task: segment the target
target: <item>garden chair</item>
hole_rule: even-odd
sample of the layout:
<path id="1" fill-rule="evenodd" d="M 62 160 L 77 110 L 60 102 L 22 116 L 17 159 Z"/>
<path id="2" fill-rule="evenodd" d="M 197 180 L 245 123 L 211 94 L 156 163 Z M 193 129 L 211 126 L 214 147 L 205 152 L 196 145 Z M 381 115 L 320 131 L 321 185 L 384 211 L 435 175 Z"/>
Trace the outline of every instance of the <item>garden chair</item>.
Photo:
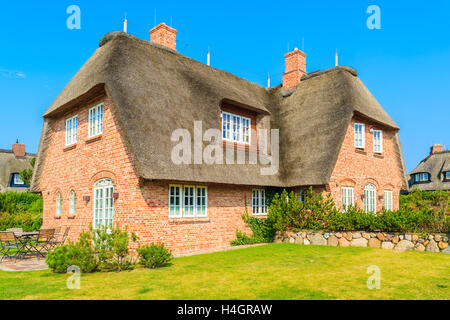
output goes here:
<path id="1" fill-rule="evenodd" d="M 44 257 L 43 251 L 44 252 L 50 250 L 52 246 L 51 241 L 52 241 L 54 237 L 55 229 L 44 229 L 39 231 L 39 235 L 37 237 L 36 246 L 33 246 L 37 253 L 43 257 Z"/>
<path id="2" fill-rule="evenodd" d="M 13 257 L 17 257 L 18 252 L 20 252 L 21 246 L 16 239 L 14 232 L 0 232 L 0 253 L 1 257 L 0 261 L 3 261 L 3 259 Z M 13 251 L 15 251 L 14 255 L 9 254 Z"/>
<path id="3" fill-rule="evenodd" d="M 15 232 L 19 233 L 23 232 L 23 229 L 21 228 L 9 228 L 11 229 L 7 229 L 6 232 L 10 232 L 17 233 Z"/>
<path id="4" fill-rule="evenodd" d="M 59 246 L 64 245 L 70 231 L 70 227 L 67 227 L 65 230 L 64 234 L 59 234 L 54 237 L 55 238 L 51 240 L 49 246 L 50 244 L 51 249 L 55 249 L 54 248 Z"/>

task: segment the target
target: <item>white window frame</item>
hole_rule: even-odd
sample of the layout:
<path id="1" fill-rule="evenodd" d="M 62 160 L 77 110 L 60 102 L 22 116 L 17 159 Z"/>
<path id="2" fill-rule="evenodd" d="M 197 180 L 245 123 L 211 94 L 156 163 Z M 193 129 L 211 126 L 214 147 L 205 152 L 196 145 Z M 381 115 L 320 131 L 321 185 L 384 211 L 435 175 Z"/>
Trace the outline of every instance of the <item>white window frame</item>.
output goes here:
<path id="1" fill-rule="evenodd" d="M 25 185 L 25 183 L 22 179 L 20 175 L 20 173 L 13 173 L 13 185 L 19 185 L 17 186 L 24 185 Z"/>
<path id="2" fill-rule="evenodd" d="M 66 137 L 66 146 L 69 146 L 77 143 L 77 139 L 78 119 L 78 115 L 73 116 L 73 117 L 66 119 L 66 131 L 65 129 Z"/>
<path id="3" fill-rule="evenodd" d="M 361 123 L 355 123 L 354 128 L 354 146 L 357 148 L 365 149 L 365 125 Z M 361 133 L 359 132 L 359 128 L 361 129 Z"/>
<path id="4" fill-rule="evenodd" d="M 227 112 L 222 112 L 222 139 L 225 141 L 229 141 L 235 143 L 239 143 L 247 145 L 251 145 L 251 130 L 252 122 L 250 118 L 242 116 Z M 248 122 L 248 126 L 243 127 L 245 122 Z M 248 141 L 246 142 L 244 137 L 248 137 Z"/>
<path id="5" fill-rule="evenodd" d="M 370 212 L 375 214 L 377 210 L 377 193 L 376 188 L 374 185 L 370 184 L 366 184 L 364 188 L 364 211 L 366 212 Z"/>
<path id="6" fill-rule="evenodd" d="M 386 210 L 394 211 L 393 210 L 393 191 L 389 190 L 385 190 L 384 193 L 384 206 Z"/>
<path id="7" fill-rule="evenodd" d="M 57 216 L 61 216 L 62 214 L 62 196 L 61 192 L 59 192 L 57 193 L 56 202 L 56 214 Z"/>
<path id="8" fill-rule="evenodd" d="M 71 190 L 70 195 L 70 209 L 69 211 L 71 216 L 75 216 L 76 214 L 76 194 L 74 190 Z"/>
<path id="9" fill-rule="evenodd" d="M 341 191 L 342 195 L 342 211 L 345 212 L 348 210 L 349 206 L 353 206 L 354 204 L 354 188 L 352 187 L 342 187 Z"/>
<path id="10" fill-rule="evenodd" d="M 373 130 L 373 149 L 374 153 L 378 153 L 381 154 L 383 151 L 383 134 L 382 130 Z M 376 134 L 378 134 L 379 132 L 379 142 L 376 138 Z"/>
<path id="11" fill-rule="evenodd" d="M 252 192 L 252 214 L 256 216 L 263 216 L 267 215 L 268 211 L 266 210 L 268 210 L 266 202 L 266 198 L 265 189 L 253 189 Z"/>
<path id="12" fill-rule="evenodd" d="M 94 230 L 105 226 L 110 230 L 111 230 L 113 226 L 114 216 L 114 200 L 113 196 L 114 190 L 113 180 L 108 178 L 98 180 L 94 185 L 93 218 L 93 224 Z"/>
<path id="13" fill-rule="evenodd" d="M 420 173 L 414 174 L 414 181 L 415 183 L 424 182 L 429 182 L 430 180 L 430 174 L 426 172 L 424 172 Z M 425 180 L 425 174 L 427 178 Z M 419 177 L 420 180 L 416 179 Z"/>
<path id="14" fill-rule="evenodd" d="M 208 189 L 206 186 L 190 185 L 178 185 L 174 184 L 169 186 L 169 218 L 203 218 L 208 217 Z M 186 190 L 193 188 L 193 194 L 192 213 L 186 210 Z M 171 200 L 176 199 L 177 197 L 179 201 L 179 205 L 174 206 Z M 204 205 L 199 205 L 199 199 L 204 199 Z M 172 187 L 174 191 L 178 189 L 178 193 L 172 194 Z M 205 190 L 204 195 L 201 194 L 200 190 Z M 191 203 L 189 201 L 189 207 L 191 207 Z"/>
<path id="15" fill-rule="evenodd" d="M 450 180 L 450 171 L 446 171 L 445 173 L 444 171 L 444 180 Z"/>
<path id="16" fill-rule="evenodd" d="M 104 103 L 101 103 L 89 109 L 88 126 L 88 138 L 91 138 L 102 134 L 103 132 L 103 121 Z"/>

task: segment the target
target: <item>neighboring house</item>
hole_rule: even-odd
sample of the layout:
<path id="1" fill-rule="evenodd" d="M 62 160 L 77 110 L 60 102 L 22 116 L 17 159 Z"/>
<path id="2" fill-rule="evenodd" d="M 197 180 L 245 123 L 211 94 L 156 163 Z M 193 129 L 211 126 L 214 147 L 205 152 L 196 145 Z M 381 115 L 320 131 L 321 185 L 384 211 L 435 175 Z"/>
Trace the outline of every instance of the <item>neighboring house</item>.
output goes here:
<path id="1" fill-rule="evenodd" d="M 32 169 L 30 162 L 32 158 L 37 155 L 26 153 L 24 144 L 17 143 L 12 145 L 12 149 L 8 150 L 0 149 L 0 192 L 11 191 L 15 191 L 20 192 L 29 190 L 29 186 L 25 184 L 22 180 L 19 173 L 25 169 Z"/>
<path id="2" fill-rule="evenodd" d="M 450 150 L 444 151 L 443 149 L 443 145 L 435 144 L 431 147 L 430 154 L 425 158 L 419 164 L 409 175 L 409 186 L 410 190 L 417 189 L 430 191 L 441 190 L 450 190 Z"/>
<path id="3" fill-rule="evenodd" d="M 44 124 L 31 191 L 42 193 L 44 201 L 44 227 L 71 226 L 70 238 L 75 238 L 92 223 L 96 227 L 111 223 L 126 225 L 138 235 L 141 243 L 163 242 L 177 254 L 198 252 L 225 247 L 235 238 L 237 229 L 249 232 L 241 217 L 247 204 L 249 213 L 262 218 L 267 214 L 265 187 L 291 188 L 300 195 L 311 186 L 318 192 L 331 193 L 339 206 L 357 205 L 369 211 L 398 208 L 400 190 L 408 186 L 397 126 L 359 79 L 355 70 L 347 66 L 306 74 L 306 55 L 298 49 L 285 55 L 286 69 L 281 86 L 265 88 L 224 71 L 216 69 L 182 55 L 176 51 L 176 29 L 161 24 L 150 31 L 152 43 L 121 32 L 108 33 L 100 42 L 100 47 L 76 75 L 44 114 Z M 204 132 L 208 129 L 216 129 L 221 136 L 213 150 L 244 155 L 244 164 L 202 163 L 201 150 L 183 153 L 185 162 L 173 161 L 173 149 L 179 143 L 177 129 L 185 129 L 201 141 L 202 136 L 197 123 L 194 135 L 194 121 L 200 121 Z M 276 149 L 279 145 L 279 169 L 268 175 L 260 171 L 269 165 L 250 161 L 255 155 L 276 165 Z M 265 129 L 279 129 L 279 144 L 276 135 L 269 135 L 268 148 L 259 147 L 257 141 L 265 137 Z M 211 150 L 210 142 L 203 142 L 204 151 Z"/>

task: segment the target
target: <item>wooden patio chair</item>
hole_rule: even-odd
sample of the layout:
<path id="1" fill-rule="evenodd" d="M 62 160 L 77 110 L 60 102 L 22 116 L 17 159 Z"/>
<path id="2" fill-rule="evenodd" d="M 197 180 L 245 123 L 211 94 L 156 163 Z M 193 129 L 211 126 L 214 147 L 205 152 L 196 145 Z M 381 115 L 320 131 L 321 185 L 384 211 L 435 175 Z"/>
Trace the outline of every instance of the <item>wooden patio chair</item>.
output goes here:
<path id="1" fill-rule="evenodd" d="M 37 252 L 39 255 L 44 256 L 43 252 L 48 250 L 51 249 L 51 241 L 53 240 L 55 232 L 55 229 L 43 229 L 39 231 L 39 235 L 37 237 L 36 246 L 34 246 L 34 248 Z"/>
<path id="2" fill-rule="evenodd" d="M 70 231 L 70 227 L 67 227 L 65 230 L 64 234 L 60 234 L 57 236 L 52 240 L 51 240 L 49 244 L 51 249 L 55 249 L 54 248 L 59 246 L 64 245 Z"/>
<path id="3" fill-rule="evenodd" d="M 19 253 L 22 246 L 18 242 L 14 233 L 15 232 L 0 232 L 0 253 L 1 257 L 0 261 L 2 261 L 6 258 L 14 257 L 16 258 L 18 253 Z M 15 251 L 15 255 L 11 255 L 11 251 Z"/>

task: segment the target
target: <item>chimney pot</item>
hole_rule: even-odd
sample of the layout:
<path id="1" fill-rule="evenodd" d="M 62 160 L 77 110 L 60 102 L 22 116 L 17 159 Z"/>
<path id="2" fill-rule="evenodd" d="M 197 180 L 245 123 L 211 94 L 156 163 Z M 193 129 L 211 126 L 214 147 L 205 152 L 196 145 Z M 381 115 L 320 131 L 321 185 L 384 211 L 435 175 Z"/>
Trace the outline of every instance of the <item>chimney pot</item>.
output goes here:
<path id="1" fill-rule="evenodd" d="M 439 144 L 435 144 L 429 149 L 431 149 L 430 151 L 430 155 L 440 152 L 444 151 L 443 150 L 443 145 Z"/>
<path id="2" fill-rule="evenodd" d="M 290 52 L 285 55 L 285 72 L 283 75 L 283 89 L 288 90 L 293 88 L 297 86 L 300 82 L 302 77 L 306 72 L 306 54 L 295 47 L 294 51 Z"/>
<path id="3" fill-rule="evenodd" d="M 15 156 L 18 157 L 24 157 L 26 154 L 25 150 L 25 146 L 24 144 L 16 143 L 12 145 L 12 150 Z"/>
<path id="4" fill-rule="evenodd" d="M 165 23 L 162 23 L 150 30 L 150 41 L 152 42 L 168 48 L 176 51 L 176 40 L 177 30 L 173 28 L 166 25 Z"/>

